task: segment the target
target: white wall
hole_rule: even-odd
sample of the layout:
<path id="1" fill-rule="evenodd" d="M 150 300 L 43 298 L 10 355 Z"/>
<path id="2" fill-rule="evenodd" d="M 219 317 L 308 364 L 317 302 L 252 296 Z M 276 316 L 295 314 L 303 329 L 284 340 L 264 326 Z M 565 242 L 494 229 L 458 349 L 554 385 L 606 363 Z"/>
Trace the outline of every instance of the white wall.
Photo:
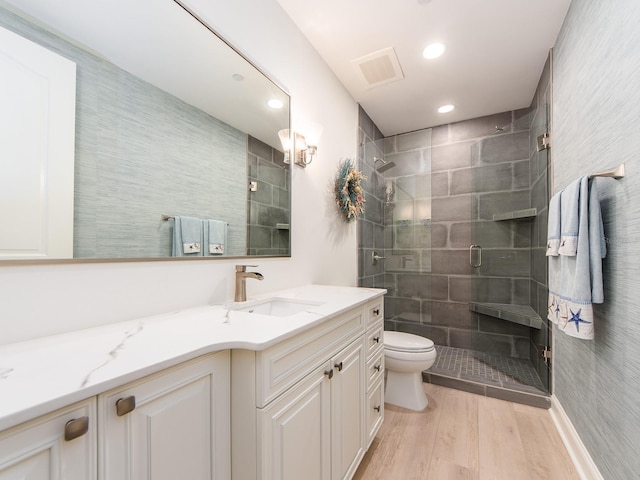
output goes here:
<path id="1" fill-rule="evenodd" d="M 308 283 L 357 285 L 356 224 L 345 225 L 336 214 L 330 188 L 338 159 L 349 156 L 355 157 L 357 137 L 357 105 L 311 46 L 274 0 L 194 0 L 190 4 L 220 33 L 258 66 L 277 80 L 292 96 L 292 122 L 295 129 L 313 121 L 324 125 L 316 160 L 304 170 L 294 165 L 292 180 L 292 257 L 288 259 L 254 259 L 243 263 L 258 264 L 266 279 L 261 282 L 249 280 L 247 287 L 249 295 Z M 0 344 L 145 316 L 193 306 L 225 302 L 232 300 L 234 283 L 234 265 L 241 262 L 234 260 L 195 261 L 176 261 L 0 266 Z"/>

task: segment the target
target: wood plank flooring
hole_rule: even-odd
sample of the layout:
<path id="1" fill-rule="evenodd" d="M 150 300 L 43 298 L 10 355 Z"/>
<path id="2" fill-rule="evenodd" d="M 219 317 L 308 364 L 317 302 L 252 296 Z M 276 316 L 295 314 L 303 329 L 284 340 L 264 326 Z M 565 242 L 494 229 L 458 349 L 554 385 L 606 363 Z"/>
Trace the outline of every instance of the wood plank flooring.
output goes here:
<path id="1" fill-rule="evenodd" d="M 385 405 L 385 421 L 355 475 L 354 480 L 438 480 L 461 479 L 488 480 L 580 480 L 547 410 L 527 406 L 425 383 L 424 387 L 429 399 L 429 406 L 424 412 L 416 412 L 389 405 Z"/>

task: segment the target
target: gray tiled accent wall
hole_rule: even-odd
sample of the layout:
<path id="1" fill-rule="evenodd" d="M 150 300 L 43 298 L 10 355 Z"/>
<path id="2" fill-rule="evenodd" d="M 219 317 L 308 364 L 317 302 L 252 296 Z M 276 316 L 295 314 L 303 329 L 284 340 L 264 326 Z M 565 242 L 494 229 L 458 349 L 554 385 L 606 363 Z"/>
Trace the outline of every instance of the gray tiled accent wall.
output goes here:
<path id="1" fill-rule="evenodd" d="M 161 215 L 184 215 L 223 220 L 229 223 L 227 254 L 244 255 L 246 251 L 246 181 L 247 135 L 191 106 L 100 58 L 0 8 L 0 25 L 9 29 L 77 63 L 77 85 L 74 236 L 74 257 L 165 257 L 170 255 L 173 221 L 161 221 Z M 220 197 L 219 192 L 225 192 L 224 201 Z"/>
<path id="2" fill-rule="evenodd" d="M 541 331 L 469 311 L 469 301 L 528 305 L 544 316 L 546 309 L 546 211 L 548 199 L 547 152 L 537 152 L 529 130 L 546 131 L 550 84 L 549 64 L 546 65 L 530 108 L 498 114 L 381 139 L 382 135 L 364 111 L 360 109 L 361 165 L 372 181 L 364 185 L 368 208 L 373 203 L 373 212 L 368 211 L 359 222 L 359 285 L 388 288 L 385 303 L 386 327 L 427 336 L 440 345 L 463 348 L 531 360 L 546 388 L 549 384 L 549 367 L 541 358 L 541 347 L 548 344 L 549 332 L 546 321 Z M 525 209 L 536 206 L 541 216 L 520 221 L 493 221 L 493 214 Z M 483 245 L 483 265 L 475 270 L 469 264 L 470 244 Z M 373 170 L 375 156 L 396 164 L 381 175 Z M 370 263 L 373 250 L 387 258 L 374 266 Z M 420 219 L 420 212 L 429 212 L 431 218 Z"/>
<path id="3" fill-rule="evenodd" d="M 427 336 L 437 344 L 528 359 L 530 354 L 529 328 L 471 312 L 468 303 L 472 301 L 529 305 L 530 299 L 530 246 L 531 224 L 524 222 L 493 222 L 493 214 L 530 207 L 529 171 L 530 167 L 529 109 L 488 116 L 385 139 L 385 160 L 396 162 L 402 168 L 389 170 L 385 178 L 394 181 L 396 195 L 394 209 L 403 208 L 398 192 L 411 191 L 416 200 L 428 189 L 431 220 L 422 236 L 427 242 L 414 244 L 404 251 L 386 250 L 387 286 L 389 290 L 386 300 L 387 327 Z M 483 245 L 483 264 L 475 270 L 469 264 L 469 247 L 473 244 Z M 386 215 L 387 240 L 397 243 L 398 232 L 393 223 L 393 216 Z M 431 188 L 410 183 L 420 177 Z M 395 261 L 396 257 L 412 258 L 410 262 Z M 420 234 L 415 232 L 413 239 L 420 240 Z M 404 183 L 411 188 L 402 189 Z"/>
<path id="4" fill-rule="evenodd" d="M 640 467 L 638 448 L 640 441 L 640 324 L 637 319 L 640 303 L 640 258 L 637 246 L 640 233 L 640 130 L 638 126 L 640 99 L 640 3 L 636 0 L 612 0 L 607 2 L 587 1 L 572 2 L 554 50 L 553 75 L 553 126 L 554 134 L 552 150 L 554 191 L 561 190 L 578 177 L 626 163 L 627 176 L 620 180 L 602 178 L 596 179 L 600 195 L 605 234 L 609 241 L 603 265 L 605 302 L 595 306 L 595 338 L 591 341 L 579 340 L 558 332 L 554 333 L 554 392 L 605 480 L 638 478 Z"/>
<path id="5" fill-rule="evenodd" d="M 257 139 L 249 136 L 248 143 L 248 153 L 249 175 L 251 181 L 257 182 L 257 191 L 248 193 L 248 221 L 247 242 L 249 255 L 289 255 L 290 247 L 290 199 L 289 164 L 284 164 L 284 153 L 273 148 Z"/>

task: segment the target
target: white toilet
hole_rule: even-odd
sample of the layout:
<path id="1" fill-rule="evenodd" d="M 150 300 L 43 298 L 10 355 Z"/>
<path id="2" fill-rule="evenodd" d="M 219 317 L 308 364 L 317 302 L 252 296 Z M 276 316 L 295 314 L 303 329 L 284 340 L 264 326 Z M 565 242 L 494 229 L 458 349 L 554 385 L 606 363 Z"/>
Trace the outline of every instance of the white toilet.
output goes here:
<path id="1" fill-rule="evenodd" d="M 407 333 L 391 331 L 384 331 L 384 344 L 385 366 L 387 373 L 385 392 L 385 402 L 394 405 L 417 411 L 424 410 L 428 404 L 428 400 L 422 386 L 422 371 L 428 369 L 434 364 L 436 357 L 436 352 L 433 341 L 427 338 Z"/>

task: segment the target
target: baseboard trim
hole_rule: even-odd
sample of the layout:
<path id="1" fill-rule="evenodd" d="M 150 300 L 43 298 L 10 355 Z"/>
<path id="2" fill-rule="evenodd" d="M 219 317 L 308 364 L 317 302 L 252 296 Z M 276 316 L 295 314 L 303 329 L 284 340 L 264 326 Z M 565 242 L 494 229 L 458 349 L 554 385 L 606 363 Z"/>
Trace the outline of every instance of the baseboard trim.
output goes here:
<path id="1" fill-rule="evenodd" d="M 582 480 L 604 480 L 597 467 L 575 429 L 572 423 L 556 396 L 552 394 L 551 399 L 551 407 L 549 411 L 553 421 L 570 456 Z"/>

